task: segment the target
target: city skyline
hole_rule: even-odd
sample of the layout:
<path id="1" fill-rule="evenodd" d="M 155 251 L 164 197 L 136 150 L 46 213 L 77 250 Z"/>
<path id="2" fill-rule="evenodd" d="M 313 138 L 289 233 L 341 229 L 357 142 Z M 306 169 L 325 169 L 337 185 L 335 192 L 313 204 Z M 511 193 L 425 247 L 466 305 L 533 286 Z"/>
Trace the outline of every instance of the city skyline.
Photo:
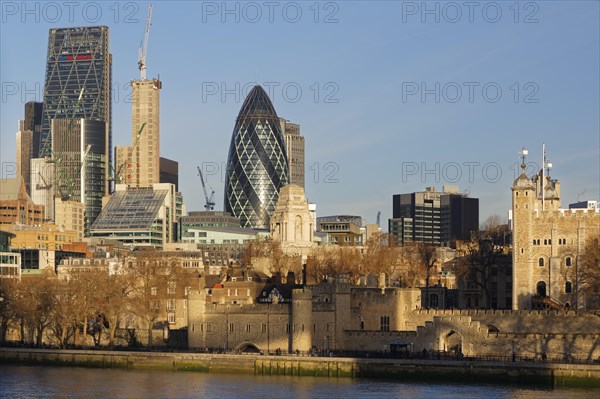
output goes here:
<path id="1" fill-rule="evenodd" d="M 223 193 L 227 148 L 236 114 L 255 80 L 264 86 L 279 114 L 301 125 L 306 141 L 306 194 L 311 202 L 317 202 L 319 214 L 357 214 L 374 223 L 376 212 L 381 209 L 383 222 L 392 216 L 392 195 L 455 183 L 481 201 L 481 222 L 493 213 L 505 217 L 510 205 L 510 186 L 520 170 L 518 150 L 524 145 L 530 152 L 529 162 L 540 164 L 542 143 L 546 144 L 554 169 L 551 174 L 563 183 L 563 207 L 577 200 L 599 200 L 599 66 L 598 3 L 582 2 L 521 3 L 520 13 L 501 3 L 502 17 L 494 23 L 491 14 L 474 13 L 472 24 L 465 9 L 457 23 L 450 22 L 452 10 L 440 6 L 439 23 L 415 2 L 383 3 L 282 3 L 271 24 L 266 8 L 258 21 L 252 22 L 251 10 L 239 3 L 231 3 L 232 15 L 215 2 L 190 2 L 167 8 L 164 2 L 155 2 L 148 54 L 148 77 L 160 76 L 164 84 L 161 102 L 161 128 L 163 135 L 160 154 L 180 163 L 180 184 L 188 210 L 201 210 L 204 203 L 196 166 L 217 167 L 216 173 L 207 177 L 216 193 Z M 40 8 L 39 23 L 30 15 L 5 11 L 0 35 L 2 96 L 1 127 L 2 176 L 6 178 L 15 159 L 15 135 L 25 101 L 42 99 L 48 29 L 74 26 L 109 25 L 113 58 L 113 145 L 129 145 L 131 134 L 131 104 L 127 102 L 129 82 L 137 77 L 137 47 L 143 35 L 147 3 L 137 3 L 137 10 L 121 2 L 117 10 L 101 5 L 102 18 L 92 22 L 80 12 L 54 20 Z M 178 26 L 191 25 L 200 40 L 188 40 Z M 293 22 L 292 4 L 299 5 L 303 17 Z M 501 89 L 502 97 L 495 102 L 494 90 Z M 25 59 L 20 54 L 22 47 L 28 49 Z M 300 87 L 302 96 L 293 94 Z"/>

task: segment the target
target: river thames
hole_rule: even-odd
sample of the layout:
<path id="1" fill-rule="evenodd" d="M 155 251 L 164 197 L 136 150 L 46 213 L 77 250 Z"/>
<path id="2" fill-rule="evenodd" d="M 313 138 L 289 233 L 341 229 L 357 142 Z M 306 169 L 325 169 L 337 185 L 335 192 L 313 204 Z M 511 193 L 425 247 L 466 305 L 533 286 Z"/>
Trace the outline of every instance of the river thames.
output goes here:
<path id="1" fill-rule="evenodd" d="M 550 399 L 567 398 L 578 399 L 599 398 L 599 391 L 555 390 L 528 387 L 468 384 L 443 384 L 416 382 L 400 382 L 353 379 L 215 374 L 187 372 L 152 371 L 53 367 L 9 366 L 1 365 L 0 370 L 0 397 L 5 398 L 189 398 L 216 398 L 220 399 L 263 398 L 307 399 L 318 398 L 353 398 L 366 399 L 407 398 L 413 399 L 430 398 L 487 398 L 513 398 L 517 399 L 538 398 Z"/>

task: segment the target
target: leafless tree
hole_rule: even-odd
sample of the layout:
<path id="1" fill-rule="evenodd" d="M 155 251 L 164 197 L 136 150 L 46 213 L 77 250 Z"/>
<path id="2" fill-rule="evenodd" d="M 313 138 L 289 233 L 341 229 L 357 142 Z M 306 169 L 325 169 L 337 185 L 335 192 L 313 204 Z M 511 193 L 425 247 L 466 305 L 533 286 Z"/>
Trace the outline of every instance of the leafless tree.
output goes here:
<path id="1" fill-rule="evenodd" d="M 587 239 L 582 252 L 579 258 L 577 266 L 578 270 L 577 285 L 577 296 L 579 297 L 580 293 L 584 295 L 586 299 L 588 309 L 600 309 L 600 235 L 596 235 Z"/>

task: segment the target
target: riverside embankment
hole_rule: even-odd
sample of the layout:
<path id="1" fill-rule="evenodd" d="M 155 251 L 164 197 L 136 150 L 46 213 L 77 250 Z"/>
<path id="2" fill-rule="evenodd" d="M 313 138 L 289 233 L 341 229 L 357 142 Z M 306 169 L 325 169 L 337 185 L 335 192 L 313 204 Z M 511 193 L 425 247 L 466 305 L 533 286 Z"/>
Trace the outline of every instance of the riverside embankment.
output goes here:
<path id="1" fill-rule="evenodd" d="M 263 375 L 318 376 L 338 378 L 378 378 L 405 381 L 415 380 L 464 382 L 469 383 L 508 383 L 554 387 L 577 387 L 600 390 L 600 365 L 580 364 L 487 362 L 464 360 L 379 359 L 353 358 L 210 354 L 181 352 L 175 353 L 83 350 L 34 349 L 28 348 L 0 348 L 0 364 L 48 365 L 55 366 L 137 369 L 157 369 L 179 371 L 194 371 L 216 373 L 239 373 Z"/>

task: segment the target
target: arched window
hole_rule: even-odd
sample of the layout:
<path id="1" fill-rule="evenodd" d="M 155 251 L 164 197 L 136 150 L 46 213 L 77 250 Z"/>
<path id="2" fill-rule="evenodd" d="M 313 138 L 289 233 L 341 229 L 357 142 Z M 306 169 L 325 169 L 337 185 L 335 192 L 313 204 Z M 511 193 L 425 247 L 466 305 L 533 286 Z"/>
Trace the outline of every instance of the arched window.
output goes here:
<path id="1" fill-rule="evenodd" d="M 572 282 L 570 281 L 566 281 L 565 286 L 565 293 L 567 294 L 571 294 L 572 292 Z"/>
<path id="2" fill-rule="evenodd" d="M 534 247 L 536 245 L 536 241 L 534 238 L 533 243 Z"/>
<path id="3" fill-rule="evenodd" d="M 538 260 L 538 266 L 540 267 L 544 267 L 544 258 L 541 258 L 541 256 Z"/>
<path id="4" fill-rule="evenodd" d="M 546 239 L 544 239 L 544 245 L 548 245 L 548 240 Z"/>
<path id="5" fill-rule="evenodd" d="M 543 281 L 539 281 L 536 286 L 536 291 L 537 295 L 542 297 L 546 297 L 546 283 Z"/>
<path id="6" fill-rule="evenodd" d="M 565 266 L 569 267 L 570 266 L 572 265 L 572 261 L 571 257 L 566 257 L 565 260 Z"/>
<path id="7" fill-rule="evenodd" d="M 537 240 L 537 245 L 540 245 L 540 239 Z"/>

